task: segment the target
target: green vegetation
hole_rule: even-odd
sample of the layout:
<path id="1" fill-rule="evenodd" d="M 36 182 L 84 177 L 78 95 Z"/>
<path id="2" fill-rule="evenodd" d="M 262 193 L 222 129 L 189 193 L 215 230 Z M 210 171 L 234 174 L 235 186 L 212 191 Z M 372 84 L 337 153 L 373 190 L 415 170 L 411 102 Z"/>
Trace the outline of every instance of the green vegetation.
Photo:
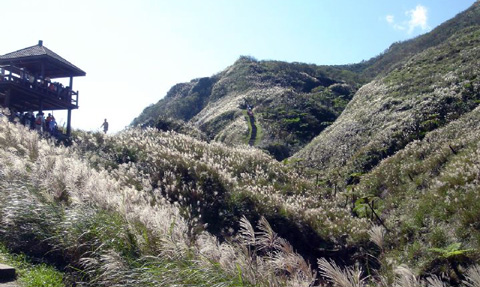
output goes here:
<path id="1" fill-rule="evenodd" d="M 384 77 L 379 77 L 359 90 L 339 118 L 294 157 L 309 159 L 309 165 L 320 170 L 323 178 L 338 178 L 336 184 L 340 185 L 349 184 L 349 174 L 368 172 L 386 158 L 393 155 L 414 140 L 421 140 L 430 132 L 448 124 L 473 110 L 478 105 L 480 97 L 480 87 L 474 83 L 479 77 L 479 54 L 476 48 L 480 44 L 478 27 L 471 27 L 458 32 L 444 43 L 426 50 L 409 59 Z"/>
<path id="2" fill-rule="evenodd" d="M 0 263 L 4 263 L 16 268 L 17 280 L 21 286 L 30 287 L 46 286 L 47 287 L 61 287 L 65 286 L 62 273 L 55 269 L 54 267 L 41 263 L 40 264 L 31 262 L 28 257 L 23 254 L 13 254 L 6 248 L 4 244 L 0 243 Z"/>
<path id="3" fill-rule="evenodd" d="M 276 159 L 281 160 L 291 155 L 303 147 L 339 116 L 359 86 L 364 83 L 357 74 L 339 68 L 295 63 L 288 63 L 276 61 L 258 61 L 250 57 L 241 56 L 233 65 L 222 72 L 209 78 L 196 79 L 190 82 L 176 85 L 167 93 L 166 97 L 156 104 L 146 108 L 131 124 L 136 125 L 157 126 L 167 118 L 171 121 L 180 120 L 200 129 L 209 140 L 215 140 L 230 144 L 244 144 L 244 137 L 231 136 L 234 133 L 241 134 L 249 126 L 234 124 L 242 115 L 248 105 L 253 105 L 258 124 L 262 129 L 261 137 L 257 137 L 256 146 L 270 152 Z"/>
<path id="4" fill-rule="evenodd" d="M 75 130 L 70 147 L 61 146 L 1 117 L 0 132 L 0 230 L 1 254 L 18 254 L 11 257 L 31 262 L 36 277 L 23 276 L 27 281 L 50 280 L 56 284 L 83 286 L 324 286 L 480 286 L 480 106 L 480 49 L 479 2 L 468 10 L 434 31 L 411 41 L 395 44 L 383 55 L 358 65 L 324 66 L 258 60 L 243 56 L 233 65 L 217 75 L 174 86 L 164 99 L 146 109 L 134 122 L 142 127 L 132 127 L 112 136 Z M 252 106 L 258 130 L 254 148 L 245 144 L 252 129 L 245 117 L 247 105 Z"/>
<path id="5" fill-rule="evenodd" d="M 210 144 L 184 135 L 152 129 L 130 129 L 112 137 L 97 133 L 77 133 L 72 147 L 65 148 L 39 138 L 37 134 L 3 119 L 0 128 L 0 221 L 0 239 L 12 252 L 23 252 L 33 259 L 57 266 L 64 272 L 64 281 L 87 285 L 100 285 L 139 286 L 185 284 L 200 286 L 224 285 L 229 286 L 264 286 L 275 279 L 280 285 L 292 282 L 313 282 L 312 273 L 307 264 L 283 266 L 278 263 L 287 260 L 304 260 L 294 250 L 310 256 L 321 253 L 311 251 L 317 243 L 324 248 L 342 250 L 347 247 L 335 243 L 334 238 L 349 230 L 361 233 L 363 223 L 349 216 L 349 210 L 336 206 L 335 202 L 318 203 L 314 185 L 288 167 L 256 149 Z M 246 217 L 253 222 L 261 222 L 264 230 L 268 219 L 272 240 L 280 236 L 287 238 L 293 245 L 289 248 L 286 241 L 265 247 L 253 247 L 246 253 L 245 244 L 237 241 Z M 348 248 L 353 248 L 353 241 L 362 244 L 361 237 L 354 233 Z M 332 212 L 341 217 L 331 219 Z M 254 265 L 254 258 L 263 258 Z M 273 237 L 273 227 L 279 233 Z"/>

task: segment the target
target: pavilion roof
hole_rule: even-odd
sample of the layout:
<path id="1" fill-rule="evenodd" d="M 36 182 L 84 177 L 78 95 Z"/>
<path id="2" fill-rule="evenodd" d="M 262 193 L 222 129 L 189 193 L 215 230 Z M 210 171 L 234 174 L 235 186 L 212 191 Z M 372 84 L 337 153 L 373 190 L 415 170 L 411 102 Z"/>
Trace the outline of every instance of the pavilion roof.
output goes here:
<path id="1" fill-rule="evenodd" d="M 40 75 L 42 74 L 42 64 L 45 77 L 56 78 L 80 76 L 86 76 L 85 72 L 60 56 L 51 50 L 44 46 L 41 40 L 37 45 L 29 47 L 16 51 L 0 56 L 0 65 L 13 65 L 20 68 L 25 68 L 30 73 Z"/>

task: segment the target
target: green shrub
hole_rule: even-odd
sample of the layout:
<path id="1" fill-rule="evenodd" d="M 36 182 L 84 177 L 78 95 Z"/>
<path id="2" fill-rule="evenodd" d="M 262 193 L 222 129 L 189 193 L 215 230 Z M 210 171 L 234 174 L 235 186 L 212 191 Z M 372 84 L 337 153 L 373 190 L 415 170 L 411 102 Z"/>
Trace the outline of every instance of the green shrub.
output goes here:
<path id="1" fill-rule="evenodd" d="M 63 273 L 60 272 L 53 267 L 45 264 L 34 264 L 28 257 L 23 254 L 14 254 L 9 251 L 4 244 L 0 242 L 0 263 L 5 263 L 16 268 L 17 279 L 21 286 L 30 287 L 37 287 L 41 286 L 52 287 L 61 287 L 65 286 L 64 282 Z"/>

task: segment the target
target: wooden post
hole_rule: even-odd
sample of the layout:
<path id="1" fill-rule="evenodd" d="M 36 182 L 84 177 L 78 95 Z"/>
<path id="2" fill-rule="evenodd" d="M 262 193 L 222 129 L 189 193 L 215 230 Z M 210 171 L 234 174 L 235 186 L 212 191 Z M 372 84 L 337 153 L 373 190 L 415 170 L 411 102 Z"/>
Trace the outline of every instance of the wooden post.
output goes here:
<path id="1" fill-rule="evenodd" d="M 68 138 L 69 137 L 71 136 L 71 117 L 72 109 L 70 108 L 68 109 L 67 122 L 67 130 L 66 134 Z M 70 77 L 69 86 L 70 88 L 68 92 L 70 93 L 69 97 L 68 97 L 70 101 L 69 104 L 71 104 L 71 98 L 73 90 L 73 78 L 72 76 Z"/>
<path id="2" fill-rule="evenodd" d="M 71 115 L 72 109 L 70 108 L 68 109 L 67 122 L 67 130 L 66 134 L 68 138 L 69 137 L 71 136 Z"/>
<path id="3" fill-rule="evenodd" d="M 39 112 L 43 112 L 43 96 L 42 96 L 39 101 Z"/>

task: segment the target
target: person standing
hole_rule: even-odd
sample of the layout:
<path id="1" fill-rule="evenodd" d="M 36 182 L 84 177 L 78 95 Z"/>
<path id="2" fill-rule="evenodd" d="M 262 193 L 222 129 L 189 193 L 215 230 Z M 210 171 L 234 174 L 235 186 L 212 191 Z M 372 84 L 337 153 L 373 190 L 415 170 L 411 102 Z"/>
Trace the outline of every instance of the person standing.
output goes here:
<path id="1" fill-rule="evenodd" d="M 35 121 L 36 119 L 32 110 L 31 109 L 28 113 L 30 114 L 28 115 L 30 118 L 30 124 L 29 128 L 32 130 L 36 129 L 35 128 Z"/>
<path id="2" fill-rule="evenodd" d="M 55 137 L 56 136 L 57 128 L 57 124 L 55 119 L 53 115 L 52 114 L 49 122 L 48 123 L 48 127 L 49 125 L 48 129 L 51 135 Z"/>
<path id="3" fill-rule="evenodd" d="M 48 113 L 48 115 L 46 119 L 46 121 L 45 128 L 46 132 L 50 132 L 50 121 L 51 121 L 53 116 L 51 115 L 53 114 Z"/>
<path id="4" fill-rule="evenodd" d="M 35 121 L 35 127 L 37 131 L 41 134 L 43 134 L 44 129 L 45 121 L 43 114 L 43 112 L 38 112 Z"/>
<path id="5" fill-rule="evenodd" d="M 103 130 L 105 134 L 107 133 L 109 126 L 109 122 L 108 124 L 107 120 L 106 118 L 100 127 L 103 127 Z"/>

